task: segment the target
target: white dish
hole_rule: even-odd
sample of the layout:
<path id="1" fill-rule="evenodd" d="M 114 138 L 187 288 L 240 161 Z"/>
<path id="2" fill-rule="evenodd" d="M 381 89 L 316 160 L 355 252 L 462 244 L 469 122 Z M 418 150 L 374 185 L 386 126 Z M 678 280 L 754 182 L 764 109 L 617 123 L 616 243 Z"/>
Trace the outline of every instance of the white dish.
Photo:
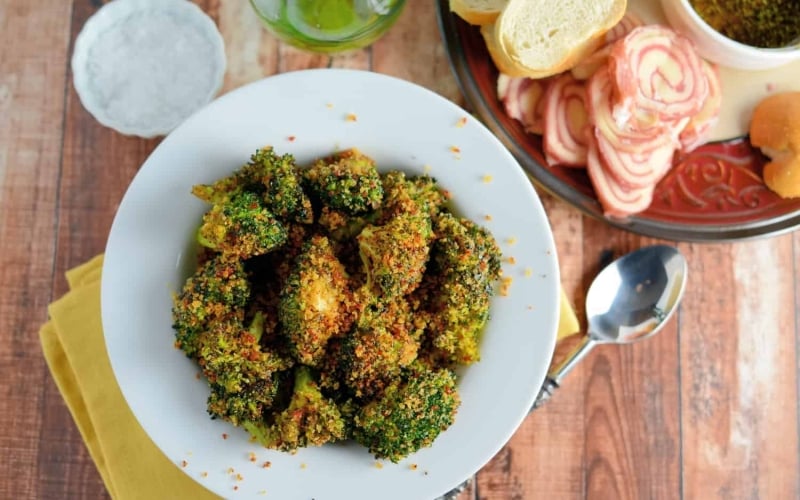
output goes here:
<path id="1" fill-rule="evenodd" d="M 224 42 L 213 21 L 196 5 L 186 0 L 115 0 L 104 5 L 87 21 L 76 39 L 71 64 L 75 89 L 84 107 L 102 124 L 124 134 L 145 137 L 161 136 L 168 133 L 192 114 L 212 100 L 222 85 L 226 64 Z"/>
<path id="2" fill-rule="evenodd" d="M 751 71 L 766 70 L 779 67 L 800 59 L 800 48 L 769 49 L 755 47 L 738 42 L 723 35 L 715 30 L 695 11 L 689 0 L 661 0 L 661 6 L 670 25 L 693 40 L 701 56 L 720 65 L 737 69 Z"/>
<path id="3" fill-rule="evenodd" d="M 559 276 L 555 245 L 544 210 L 528 179 L 511 155 L 484 126 L 451 102 L 414 84 L 374 73 L 344 70 L 309 70 L 278 75 L 246 86 L 217 99 L 173 131 L 144 163 L 121 202 L 108 241 L 102 279 L 102 316 L 107 348 L 114 373 L 128 404 L 149 436 L 174 463 L 187 462 L 183 470 L 202 485 L 222 496 L 255 496 L 264 490 L 271 499 L 425 499 L 442 495 L 482 467 L 508 441 L 526 415 L 543 380 L 554 349 L 558 314 Z M 381 469 L 366 449 L 354 443 L 302 449 L 295 455 L 264 449 L 248 441 L 246 433 L 220 421 L 211 421 L 206 412 L 207 383 L 194 377 L 198 371 L 194 363 L 173 347 L 170 299 L 194 267 L 193 235 L 206 206 L 190 194 L 190 186 L 224 177 L 245 162 L 253 151 L 266 145 L 294 154 L 300 165 L 340 148 L 356 147 L 376 159 L 379 169 L 401 169 L 411 173 L 428 173 L 453 194 L 454 210 L 490 228 L 506 257 L 514 256 L 515 264 L 504 258 L 503 273 L 513 279 L 508 296 L 495 296 L 482 346 L 482 361 L 460 371 L 459 390 L 463 401 L 455 423 L 429 447 L 396 464 L 384 461 Z M 238 482 L 231 478 L 230 467 L 245 478 Z M 247 459 L 253 451 L 257 462 Z M 270 460 L 269 470 L 260 466 Z"/>

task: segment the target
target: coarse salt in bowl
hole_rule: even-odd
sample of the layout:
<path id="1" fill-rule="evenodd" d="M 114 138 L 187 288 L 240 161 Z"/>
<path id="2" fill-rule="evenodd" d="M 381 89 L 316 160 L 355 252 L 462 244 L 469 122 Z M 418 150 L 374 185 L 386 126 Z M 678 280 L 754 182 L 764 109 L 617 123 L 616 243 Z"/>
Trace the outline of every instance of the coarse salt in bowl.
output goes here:
<path id="1" fill-rule="evenodd" d="M 192 114 L 212 100 L 222 85 L 226 63 L 223 40 L 213 21 L 197 6 L 186 0 L 115 0 L 101 7 L 85 24 L 76 40 L 71 63 L 75 88 L 83 105 L 100 123 L 124 134 L 148 138 L 167 134 Z"/>
<path id="2" fill-rule="evenodd" d="M 800 59 L 800 48 L 782 48 L 776 49 L 755 47 L 738 42 L 721 34 L 713 28 L 695 11 L 689 0 L 661 0 L 661 6 L 668 21 L 671 26 L 691 39 L 695 44 L 700 55 L 708 60 L 724 66 L 745 70 L 764 70 L 777 67 L 791 62 Z"/>

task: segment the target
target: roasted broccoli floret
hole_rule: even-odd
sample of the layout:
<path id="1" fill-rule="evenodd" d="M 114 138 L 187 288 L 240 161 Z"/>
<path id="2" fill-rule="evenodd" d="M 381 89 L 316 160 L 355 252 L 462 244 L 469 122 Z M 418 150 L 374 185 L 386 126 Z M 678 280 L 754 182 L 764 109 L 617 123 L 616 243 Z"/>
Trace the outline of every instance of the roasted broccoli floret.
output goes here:
<path id="1" fill-rule="evenodd" d="M 176 338 L 176 345 L 190 357 L 195 357 L 199 348 L 198 336 L 216 322 L 242 322 L 244 315 L 244 308 L 250 296 L 250 288 L 244 268 L 240 261 L 227 259 L 218 256 L 208 260 L 198 268 L 194 275 L 187 279 L 180 294 L 175 297 L 173 308 L 173 326 Z"/>
<path id="2" fill-rule="evenodd" d="M 208 402 L 208 410 L 212 417 L 219 417 L 238 425 L 244 421 L 262 419 L 263 410 L 271 406 L 277 393 L 277 372 L 290 368 L 294 362 L 289 359 L 262 348 L 259 343 L 263 330 L 263 315 L 256 314 L 249 328 L 245 329 L 239 322 L 220 322 L 200 336 L 199 363 L 212 389 Z"/>
<path id="3" fill-rule="evenodd" d="M 388 459 L 395 463 L 424 447 L 430 446 L 436 437 L 453 423 L 460 402 L 453 373 L 446 369 L 435 371 L 412 372 L 403 380 L 397 380 L 388 387 L 380 398 L 365 405 L 355 416 L 353 433 L 355 440 L 367 447 L 377 458 Z"/>
<path id="4" fill-rule="evenodd" d="M 244 426 L 256 440 L 266 447 L 288 451 L 307 446 L 317 446 L 345 438 L 345 421 L 335 403 L 321 393 L 309 367 L 298 366 L 295 370 L 294 389 L 288 407 L 277 415 L 271 425 L 261 422 L 246 422 Z"/>
<path id="5" fill-rule="evenodd" d="M 434 230 L 437 235 L 432 258 L 437 277 L 436 291 L 431 295 L 429 331 L 433 345 L 445 353 L 452 363 L 469 364 L 479 360 L 479 336 L 489 317 L 489 308 L 494 282 L 500 275 L 500 251 L 492 235 L 483 228 L 466 219 L 458 219 L 447 212 L 436 218 Z"/>
<path id="6" fill-rule="evenodd" d="M 301 187 L 301 179 L 295 165 L 294 157 L 289 154 L 277 155 L 270 146 L 259 150 L 252 155 L 248 163 L 233 174 L 221 179 L 210 185 L 194 185 L 192 191 L 198 198 L 213 204 L 221 204 L 245 192 L 256 194 L 263 202 L 265 207 L 278 217 L 284 220 L 311 224 L 313 216 L 310 200 Z"/>
<path id="7" fill-rule="evenodd" d="M 251 157 L 251 164 L 260 165 L 263 172 L 261 181 L 265 187 L 264 199 L 267 208 L 273 213 L 280 218 L 300 223 L 308 224 L 313 221 L 313 213 L 311 203 L 309 198 L 302 189 L 300 176 L 295 165 L 293 155 L 285 154 L 280 156 L 274 153 L 272 148 L 261 149 Z"/>
<path id="8" fill-rule="evenodd" d="M 403 367 L 409 366 L 416 358 L 419 347 L 419 340 L 423 330 L 412 314 L 407 302 L 400 297 L 390 301 L 374 301 L 364 308 L 356 327 L 341 343 L 337 368 L 340 377 L 356 397 L 370 397 L 380 393 L 391 381 L 399 375 Z"/>
<path id="9" fill-rule="evenodd" d="M 381 204 L 383 197 L 383 190 L 380 176 L 372 159 L 362 154 L 357 149 L 350 149 L 319 160 L 303 173 L 304 178 L 308 186 L 317 196 L 323 204 L 333 209 L 342 211 L 350 215 L 358 215 L 377 209 Z"/>
<path id="10" fill-rule="evenodd" d="M 384 191 L 384 201 L 381 210 L 381 219 L 385 221 L 400 214 L 426 214 L 430 217 L 435 216 L 442 208 L 446 202 L 446 196 L 437 186 L 435 179 L 427 175 L 408 177 L 401 171 L 390 171 L 382 176 L 382 183 Z"/>
<path id="11" fill-rule="evenodd" d="M 401 214 L 382 226 L 366 226 L 357 237 L 360 255 L 366 271 L 368 285 L 379 294 L 390 298 L 408 294 L 420 283 L 428 260 L 431 240 L 433 236 L 430 218 L 426 215 Z"/>
<path id="12" fill-rule="evenodd" d="M 202 223 L 198 231 L 198 241 L 201 245 L 222 253 L 244 259 L 268 253 L 284 244 L 287 238 L 287 229 L 263 205 L 259 196 L 250 192 L 244 192 L 213 206 L 203 217 Z"/>
<path id="13" fill-rule="evenodd" d="M 279 319 L 293 355 L 301 363 L 315 367 L 324 355 L 326 346 L 330 338 L 343 334 L 349 329 L 353 321 L 351 311 L 352 293 L 349 288 L 348 278 L 344 268 L 335 256 L 332 246 L 326 237 L 317 235 L 310 238 L 305 244 L 302 251 L 295 261 L 293 270 L 287 279 L 280 296 Z"/>

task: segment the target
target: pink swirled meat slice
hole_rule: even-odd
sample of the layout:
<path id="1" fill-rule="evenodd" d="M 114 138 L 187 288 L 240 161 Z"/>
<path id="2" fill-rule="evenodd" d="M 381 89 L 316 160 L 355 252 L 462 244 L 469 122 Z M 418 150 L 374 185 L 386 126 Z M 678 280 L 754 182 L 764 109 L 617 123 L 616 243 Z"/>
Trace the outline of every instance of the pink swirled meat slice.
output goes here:
<path id="1" fill-rule="evenodd" d="M 547 87 L 548 79 L 539 80 L 522 77 L 511 77 L 504 74 L 499 74 L 497 84 L 498 99 L 501 101 L 508 116 L 520 122 L 526 131 L 530 133 L 541 135 L 544 129 L 543 118 L 543 104 L 542 99 Z"/>
<path id="2" fill-rule="evenodd" d="M 682 150 L 687 153 L 692 151 L 707 142 L 718 121 L 722 102 L 722 91 L 720 78 L 718 70 L 715 66 L 703 60 L 702 67 L 707 79 L 709 92 L 708 96 L 701 109 L 696 115 L 692 116 L 685 128 L 681 131 L 679 138 Z"/>
<path id="3" fill-rule="evenodd" d="M 708 94 L 708 83 L 702 67 L 702 60 L 689 39 L 668 28 L 658 25 L 647 25 L 636 28 L 614 44 L 609 57 L 609 65 L 617 101 L 613 111 L 614 119 L 622 124 L 634 118 L 641 122 L 653 125 L 660 122 L 675 123 L 700 111 Z"/>
<path id="4" fill-rule="evenodd" d="M 633 188 L 622 185 L 610 173 L 599 154 L 598 147 L 591 139 L 587 149 L 587 171 L 596 194 L 606 216 L 620 218 L 624 218 L 647 209 L 652 201 L 655 184 L 639 188 Z"/>
<path id="5" fill-rule="evenodd" d="M 543 146 L 548 165 L 557 165 L 577 167 L 585 167 L 586 162 L 587 144 L 590 128 L 586 106 L 586 92 L 583 83 L 578 81 L 568 72 L 554 79 L 549 85 L 543 99 L 544 105 L 544 123 Z"/>

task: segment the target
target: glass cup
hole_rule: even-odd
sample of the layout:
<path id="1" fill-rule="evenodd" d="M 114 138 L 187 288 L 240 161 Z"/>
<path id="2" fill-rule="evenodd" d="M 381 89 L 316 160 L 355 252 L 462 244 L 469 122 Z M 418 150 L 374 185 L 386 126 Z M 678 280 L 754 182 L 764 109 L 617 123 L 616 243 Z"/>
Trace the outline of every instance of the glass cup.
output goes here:
<path id="1" fill-rule="evenodd" d="M 380 37 L 392 26 L 399 16 L 405 4 L 405 0 L 250 0 L 251 4 L 268 30 L 287 43 L 306 50 L 325 53 L 336 52 L 366 47 Z"/>

